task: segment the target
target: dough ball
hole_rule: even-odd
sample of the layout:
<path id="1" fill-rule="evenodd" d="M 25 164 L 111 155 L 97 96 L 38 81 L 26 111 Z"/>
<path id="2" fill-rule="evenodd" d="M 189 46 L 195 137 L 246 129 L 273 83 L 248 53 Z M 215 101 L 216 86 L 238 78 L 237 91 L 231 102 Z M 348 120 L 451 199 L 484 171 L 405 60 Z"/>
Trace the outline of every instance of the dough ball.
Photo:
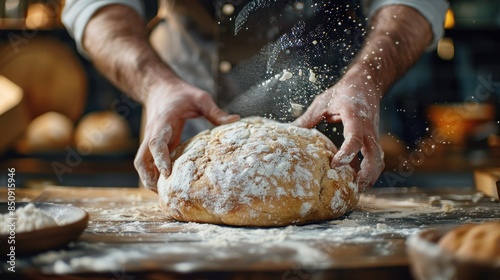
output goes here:
<path id="1" fill-rule="evenodd" d="M 439 246 L 460 258 L 480 262 L 500 262 L 500 222 L 489 222 L 484 224 L 474 225 L 466 225 L 458 227 L 450 231 L 439 240 Z"/>
<path id="2" fill-rule="evenodd" d="M 128 146 L 130 142 L 131 134 L 130 127 L 124 118 L 120 115 L 113 111 L 103 111 L 101 112 L 93 112 L 89 113 L 82 118 L 77 126 L 75 133 L 75 146 L 78 152 L 82 154 L 117 152 L 125 150 L 129 148 Z"/>
<path id="3" fill-rule="evenodd" d="M 25 149 L 30 152 L 62 150 L 71 144 L 74 126 L 73 122 L 65 115 L 55 112 L 48 112 L 41 115 L 32 120 L 28 126 L 25 133 Z"/>
<path id="4" fill-rule="evenodd" d="M 161 176 L 158 183 L 158 190 L 161 206 L 166 214 L 177 220 L 243 226 L 281 226 L 293 224 L 301 224 L 336 218 L 351 210 L 357 205 L 358 189 L 354 182 L 355 172 L 348 166 L 331 169 L 329 164 L 337 149 L 332 142 L 317 130 L 300 128 L 290 124 L 284 124 L 262 118 L 252 117 L 202 132 L 174 150 L 171 156 L 173 161 L 172 174 L 167 178 Z"/>

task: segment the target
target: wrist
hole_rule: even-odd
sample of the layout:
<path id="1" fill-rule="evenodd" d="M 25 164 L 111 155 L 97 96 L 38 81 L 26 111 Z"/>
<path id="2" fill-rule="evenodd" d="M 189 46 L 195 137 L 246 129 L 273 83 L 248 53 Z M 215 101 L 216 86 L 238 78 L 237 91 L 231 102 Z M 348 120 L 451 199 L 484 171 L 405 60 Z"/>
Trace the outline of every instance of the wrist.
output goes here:
<path id="1" fill-rule="evenodd" d="M 383 94 L 387 89 L 385 84 L 382 80 L 381 73 L 374 71 L 368 67 L 362 65 L 354 64 L 347 71 L 339 82 L 345 88 L 350 88 L 354 87 L 360 91 L 360 92 L 364 92 L 372 97 L 374 97 L 378 100 L 382 98 Z"/>
<path id="2" fill-rule="evenodd" d="M 174 72 L 165 64 L 159 60 L 153 61 L 147 64 L 140 70 L 142 73 L 142 78 L 140 81 L 139 86 L 134 90 L 138 91 L 134 95 L 139 96 L 141 103 L 146 104 L 153 102 L 157 99 L 157 95 L 164 95 L 169 92 L 168 88 L 174 85 L 182 82 Z"/>

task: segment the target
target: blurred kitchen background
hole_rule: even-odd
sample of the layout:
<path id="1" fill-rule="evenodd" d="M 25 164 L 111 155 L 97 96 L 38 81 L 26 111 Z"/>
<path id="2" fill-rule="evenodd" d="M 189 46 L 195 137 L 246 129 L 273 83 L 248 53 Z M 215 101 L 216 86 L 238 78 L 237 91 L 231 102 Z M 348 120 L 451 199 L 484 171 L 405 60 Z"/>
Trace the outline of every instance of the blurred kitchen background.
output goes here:
<path id="1" fill-rule="evenodd" d="M 75 44 L 60 23 L 60 10 L 62 1 L 52 0 L 35 1 L 0 0 L 0 169 L 15 167 L 18 186 L 35 187 L 45 185 L 137 187 L 138 177 L 133 166 L 133 159 L 139 143 L 141 108 L 104 79 L 89 62 L 77 52 Z M 493 0 L 452 1 L 445 23 L 446 32 L 435 50 L 425 53 L 418 64 L 392 88 L 383 100 L 381 114 L 381 140 L 386 156 L 386 169 L 376 186 L 418 186 L 422 187 L 445 186 L 473 186 L 473 171 L 478 168 L 500 167 L 500 2 Z M 148 20 L 156 14 L 156 1 L 145 1 Z M 1 185 L 6 185 L 6 172 L 0 172 Z"/>

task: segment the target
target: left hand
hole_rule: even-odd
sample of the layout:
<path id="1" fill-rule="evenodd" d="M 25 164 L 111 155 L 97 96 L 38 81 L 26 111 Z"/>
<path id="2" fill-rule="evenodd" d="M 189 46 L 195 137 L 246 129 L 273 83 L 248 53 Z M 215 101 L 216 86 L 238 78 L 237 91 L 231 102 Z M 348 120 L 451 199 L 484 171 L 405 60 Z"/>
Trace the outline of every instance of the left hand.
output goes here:
<path id="1" fill-rule="evenodd" d="M 307 111 L 293 123 L 299 126 L 311 128 L 315 126 L 323 120 L 330 122 L 342 122 L 344 126 L 344 136 L 345 140 L 339 150 L 335 155 L 331 163 L 332 168 L 351 163 L 355 158 L 358 152 L 361 151 L 363 158 L 356 179 L 360 192 L 367 190 L 375 183 L 385 166 L 383 159 L 384 155 L 383 151 L 379 143 L 379 135 L 378 131 L 379 121 L 379 113 L 380 99 L 382 95 L 368 76 L 358 75 L 351 78 L 345 77 L 332 87 L 316 97 Z"/>

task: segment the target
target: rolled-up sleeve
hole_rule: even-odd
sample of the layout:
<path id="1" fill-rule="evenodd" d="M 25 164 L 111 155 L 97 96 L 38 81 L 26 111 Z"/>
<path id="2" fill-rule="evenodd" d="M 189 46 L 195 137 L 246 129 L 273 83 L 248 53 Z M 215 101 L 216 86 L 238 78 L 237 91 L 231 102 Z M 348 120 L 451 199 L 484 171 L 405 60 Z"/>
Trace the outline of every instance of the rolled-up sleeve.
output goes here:
<path id="1" fill-rule="evenodd" d="M 370 19 L 378 10 L 386 6 L 393 5 L 403 5 L 411 7 L 418 11 L 423 16 L 424 16 L 431 25 L 433 33 L 433 40 L 426 50 L 434 50 L 438 42 L 442 37 L 444 33 L 444 21 L 446 12 L 449 6 L 448 2 L 445 0 L 365 0 L 365 12 Z"/>
<path id="2" fill-rule="evenodd" d="M 62 22 L 71 36 L 75 39 L 79 52 L 86 57 L 88 57 L 82 46 L 82 40 L 84 31 L 87 24 L 96 11 L 105 6 L 114 4 L 125 5 L 133 9 L 142 16 L 144 16 L 144 8 L 140 0 L 66 0 L 62 12 L 61 19 L 62 17 Z"/>

